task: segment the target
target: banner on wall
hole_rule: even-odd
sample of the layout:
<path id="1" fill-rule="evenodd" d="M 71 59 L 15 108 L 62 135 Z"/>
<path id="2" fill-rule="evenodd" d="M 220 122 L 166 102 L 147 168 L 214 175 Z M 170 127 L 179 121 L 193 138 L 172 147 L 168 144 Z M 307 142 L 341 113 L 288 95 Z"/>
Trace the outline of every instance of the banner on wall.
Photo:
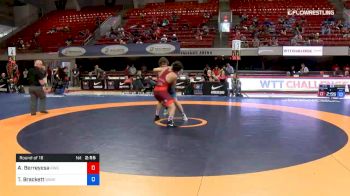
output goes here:
<path id="1" fill-rule="evenodd" d="M 153 44 L 138 44 L 116 45 L 98 45 L 80 46 L 76 46 L 64 47 L 59 49 L 59 57 L 69 57 L 90 56 L 107 56 L 130 55 L 146 55 L 144 54 L 153 55 L 158 55 L 175 54 L 180 52 L 180 43 L 157 43 Z"/>
<path id="2" fill-rule="evenodd" d="M 283 56 L 323 56 L 323 47 L 321 46 L 283 46 Z"/>
<path id="3" fill-rule="evenodd" d="M 339 85 L 350 85 L 350 78 L 345 79 L 341 78 L 338 79 L 334 78 L 277 78 L 240 78 L 242 91 L 282 91 L 305 92 L 318 92 L 320 84 Z"/>
<path id="4" fill-rule="evenodd" d="M 335 10 L 324 10 L 316 9 L 318 10 L 312 9 L 287 9 L 287 15 L 291 15 L 306 16 L 316 16 L 321 15 L 326 16 L 333 15 L 335 14 Z"/>

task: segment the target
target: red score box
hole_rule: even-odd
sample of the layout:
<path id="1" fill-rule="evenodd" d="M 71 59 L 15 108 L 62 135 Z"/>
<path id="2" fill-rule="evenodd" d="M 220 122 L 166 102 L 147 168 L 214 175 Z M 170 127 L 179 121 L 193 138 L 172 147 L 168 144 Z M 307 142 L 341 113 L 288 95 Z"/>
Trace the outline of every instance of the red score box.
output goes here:
<path id="1" fill-rule="evenodd" d="M 87 174 L 99 174 L 100 169 L 99 162 L 87 162 Z"/>

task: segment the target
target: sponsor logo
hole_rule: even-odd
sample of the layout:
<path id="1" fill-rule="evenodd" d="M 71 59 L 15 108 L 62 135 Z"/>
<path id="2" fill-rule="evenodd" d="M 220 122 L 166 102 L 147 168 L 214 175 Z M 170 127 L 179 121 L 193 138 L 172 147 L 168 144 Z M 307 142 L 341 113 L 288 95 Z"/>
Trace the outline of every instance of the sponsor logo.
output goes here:
<path id="1" fill-rule="evenodd" d="M 287 46 L 283 46 L 283 56 L 322 56 L 323 54 L 323 47 L 321 46 Z"/>
<path id="2" fill-rule="evenodd" d="M 122 85 L 124 86 L 119 86 L 119 89 L 129 89 L 131 87 L 127 85 Z"/>
<path id="3" fill-rule="evenodd" d="M 187 51 L 181 50 L 180 53 L 182 55 L 213 55 L 213 52 L 212 51 L 202 50 L 194 51 L 196 50 L 185 50 Z"/>
<path id="4" fill-rule="evenodd" d="M 259 55 L 264 54 L 271 54 L 275 51 L 274 50 L 268 49 L 259 49 L 258 52 Z"/>
<path id="5" fill-rule="evenodd" d="M 146 46 L 146 51 L 152 54 L 166 54 L 174 52 L 176 50 L 175 46 L 168 44 L 153 44 L 151 45 L 147 47 Z"/>
<path id="6" fill-rule="evenodd" d="M 108 76 L 108 79 L 111 80 L 118 80 L 120 78 L 118 77 Z"/>
<path id="7" fill-rule="evenodd" d="M 109 45 L 111 46 L 107 46 L 101 49 L 101 52 L 106 55 L 120 55 L 125 54 L 127 53 L 129 49 L 125 46 L 121 45 Z"/>
<path id="8" fill-rule="evenodd" d="M 119 85 L 122 86 L 126 83 L 120 82 L 119 81 Z"/>
<path id="9" fill-rule="evenodd" d="M 61 52 L 62 55 L 67 56 L 80 56 L 85 54 L 86 52 L 86 50 L 84 48 L 80 47 L 67 47 L 69 48 L 64 48 Z"/>
<path id="10" fill-rule="evenodd" d="M 211 88 L 212 92 L 213 91 L 218 89 L 224 86 L 222 85 L 218 86 L 215 87 L 213 85 Z"/>
<path id="11" fill-rule="evenodd" d="M 224 95 L 225 93 L 225 91 L 211 91 L 211 94 L 216 95 Z"/>
<path id="12" fill-rule="evenodd" d="M 176 86 L 180 86 L 180 85 L 184 84 L 184 82 L 180 82 L 176 84 Z"/>
<path id="13" fill-rule="evenodd" d="M 100 85 L 102 83 L 100 82 L 94 82 L 94 86 Z"/>

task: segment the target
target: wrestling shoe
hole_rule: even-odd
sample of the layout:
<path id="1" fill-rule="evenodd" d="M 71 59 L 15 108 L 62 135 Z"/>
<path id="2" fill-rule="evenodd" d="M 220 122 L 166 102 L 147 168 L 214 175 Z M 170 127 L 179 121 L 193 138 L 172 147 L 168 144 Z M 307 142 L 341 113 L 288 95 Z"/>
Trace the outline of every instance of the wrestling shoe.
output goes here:
<path id="1" fill-rule="evenodd" d="M 171 120 L 167 122 L 167 127 L 174 128 L 172 127 L 176 127 L 176 125 L 175 125 L 173 120 Z"/>
<path id="2" fill-rule="evenodd" d="M 188 121 L 188 118 L 185 113 L 184 115 L 183 113 L 182 117 L 183 121 Z"/>
<path id="3" fill-rule="evenodd" d="M 156 121 L 160 120 L 160 118 L 157 114 L 154 119 L 154 121 Z"/>

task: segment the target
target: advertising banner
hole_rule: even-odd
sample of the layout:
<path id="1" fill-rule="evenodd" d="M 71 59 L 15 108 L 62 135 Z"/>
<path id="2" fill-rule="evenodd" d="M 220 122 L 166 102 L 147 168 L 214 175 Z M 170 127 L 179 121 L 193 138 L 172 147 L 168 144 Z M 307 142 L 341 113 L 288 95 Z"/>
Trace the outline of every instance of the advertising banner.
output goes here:
<path id="1" fill-rule="evenodd" d="M 321 46 L 283 46 L 283 56 L 322 56 L 323 54 L 323 47 Z"/>
<path id="2" fill-rule="evenodd" d="M 156 55 L 175 54 L 180 52 L 180 47 L 179 43 L 164 43 L 166 44 L 158 43 L 153 44 L 138 44 L 116 45 L 96 45 L 78 46 L 74 46 L 64 47 L 59 49 L 59 57 L 68 57 L 91 56 L 109 56 L 130 55 L 138 55 L 136 54 L 143 55 L 147 54 L 150 55 Z"/>
<path id="3" fill-rule="evenodd" d="M 279 78 L 240 78 L 242 91 L 282 91 L 305 92 L 318 92 L 320 84 L 339 85 L 350 85 L 350 78 L 338 78 L 340 79 L 334 78 Z"/>
<path id="4" fill-rule="evenodd" d="M 214 82 L 204 82 L 202 87 L 203 95 L 227 95 L 227 85 L 226 83 Z"/>

